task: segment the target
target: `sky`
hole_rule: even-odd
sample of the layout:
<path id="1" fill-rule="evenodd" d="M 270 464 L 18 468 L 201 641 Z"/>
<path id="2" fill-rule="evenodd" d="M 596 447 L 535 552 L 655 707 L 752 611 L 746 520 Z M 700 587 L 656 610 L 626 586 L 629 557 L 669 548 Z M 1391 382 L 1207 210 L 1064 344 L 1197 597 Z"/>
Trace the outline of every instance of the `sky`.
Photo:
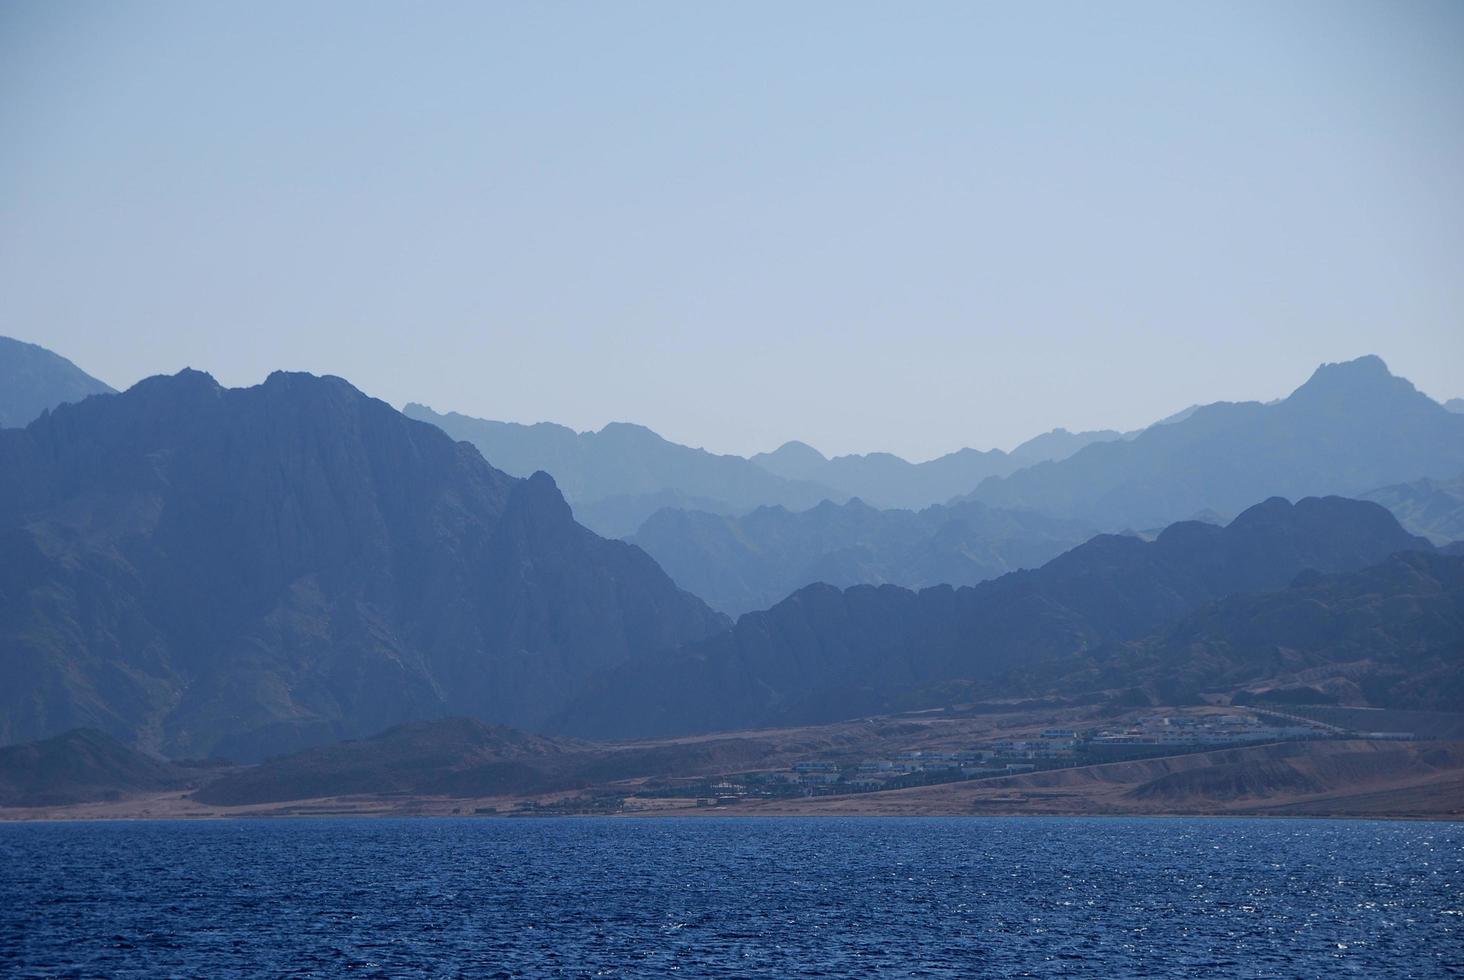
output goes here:
<path id="1" fill-rule="evenodd" d="M 490 418 L 597 428 L 612 420 L 639 422 L 678 442 L 747 455 L 799 438 L 830 454 L 883 450 L 922 460 L 963 446 L 1007 448 L 1051 427 L 1133 429 L 1196 402 L 1276 398 L 1299 386 L 1318 364 L 1374 353 L 1436 399 L 1464 394 L 1464 3 L 1426 2 L 593 4 L 6 2 L 0 5 L 0 332 L 52 348 L 116 387 L 192 365 L 231 385 L 255 384 L 276 368 L 342 375 L 373 396 Z"/>

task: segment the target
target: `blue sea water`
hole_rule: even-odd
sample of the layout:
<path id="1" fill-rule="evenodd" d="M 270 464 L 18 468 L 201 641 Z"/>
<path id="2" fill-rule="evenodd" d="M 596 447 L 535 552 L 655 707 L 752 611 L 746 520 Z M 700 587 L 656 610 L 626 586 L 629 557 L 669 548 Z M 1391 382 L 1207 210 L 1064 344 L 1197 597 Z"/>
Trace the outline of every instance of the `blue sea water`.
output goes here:
<path id="1" fill-rule="evenodd" d="M 350 976 L 859 977 L 1435 977 L 1464 975 L 1464 825 L 1329 821 L 1033 818 L 793 819 L 319 820 L 0 824 L 0 973 L 9 976 Z"/>

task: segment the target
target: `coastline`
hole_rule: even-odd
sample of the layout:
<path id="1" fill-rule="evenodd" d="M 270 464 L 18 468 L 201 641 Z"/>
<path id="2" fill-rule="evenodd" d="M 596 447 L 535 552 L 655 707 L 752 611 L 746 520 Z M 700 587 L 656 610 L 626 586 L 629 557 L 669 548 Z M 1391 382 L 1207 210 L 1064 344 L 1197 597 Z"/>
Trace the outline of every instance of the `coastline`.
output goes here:
<path id="1" fill-rule="evenodd" d="M 1286 743 L 1094 765 L 874 792 L 771 799 L 748 797 L 711 804 L 693 797 L 637 796 L 638 783 L 596 787 L 620 800 L 618 807 L 593 806 L 581 790 L 549 794 L 458 797 L 398 794 L 341 795 L 225 806 L 204 803 L 177 789 L 113 800 L 48 806 L 0 807 L 0 823 L 124 820 L 455 818 L 485 819 L 581 816 L 638 819 L 673 817 L 719 818 L 840 817 L 1206 817 L 1464 821 L 1464 741 L 1346 741 Z"/>

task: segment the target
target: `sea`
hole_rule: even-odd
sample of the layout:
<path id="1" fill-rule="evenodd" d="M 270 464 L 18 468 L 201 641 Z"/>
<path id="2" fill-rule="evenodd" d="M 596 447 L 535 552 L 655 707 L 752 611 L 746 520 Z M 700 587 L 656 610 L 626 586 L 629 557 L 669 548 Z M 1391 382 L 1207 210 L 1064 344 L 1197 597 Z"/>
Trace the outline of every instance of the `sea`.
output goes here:
<path id="1" fill-rule="evenodd" d="M 113 977 L 402 976 L 549 977 L 1464 977 L 1464 825 L 1455 823 L 1171 818 L 588 818 L 340 819 L 0 823 L 0 975 Z"/>

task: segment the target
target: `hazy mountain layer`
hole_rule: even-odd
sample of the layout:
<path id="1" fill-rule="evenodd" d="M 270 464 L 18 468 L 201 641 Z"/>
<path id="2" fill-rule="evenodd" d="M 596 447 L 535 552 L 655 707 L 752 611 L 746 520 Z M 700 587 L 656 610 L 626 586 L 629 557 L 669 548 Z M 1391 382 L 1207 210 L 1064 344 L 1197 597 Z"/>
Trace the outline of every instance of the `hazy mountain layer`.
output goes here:
<path id="1" fill-rule="evenodd" d="M 614 422 L 598 432 L 581 433 L 550 423 L 527 425 L 478 419 L 453 413 L 442 415 L 416 403 L 404 408 L 406 416 L 436 425 L 455 439 L 472 443 L 490 463 L 512 475 L 523 476 L 541 470 L 552 474 L 582 522 L 608 536 L 631 535 L 647 517 L 663 507 L 688 505 L 715 512 L 742 512 L 768 503 L 799 509 L 810 507 L 824 499 L 844 499 L 848 495 L 826 486 L 780 477 L 737 456 L 719 455 L 669 442 L 643 426 Z"/>
<path id="2" fill-rule="evenodd" d="M 997 450 L 985 451 L 963 449 L 924 463 L 912 463 L 890 453 L 873 453 L 841 456 L 828 459 L 812 447 L 800 442 L 789 442 L 772 452 L 753 455 L 751 463 L 787 479 L 813 482 L 835 487 L 845 496 L 855 496 L 881 507 L 900 508 L 919 508 L 946 501 L 973 488 L 988 476 L 1013 472 L 1030 461 Z"/>
<path id="3" fill-rule="evenodd" d="M 1057 428 L 1028 440 L 1014 448 L 1009 455 L 1019 458 L 1026 464 L 1044 461 L 1055 461 L 1067 458 L 1088 445 L 1131 437 L 1137 433 L 1122 433 L 1115 430 L 1102 430 L 1071 432 L 1064 428 Z"/>
<path id="4" fill-rule="evenodd" d="M 994 506 L 1031 508 L 1050 514 L 1086 520 L 1107 529 L 1156 527 L 1208 509 L 1222 514 L 1236 513 L 1252 500 L 1271 495 L 1297 497 L 1320 494 L 1358 495 L 1385 485 L 1421 477 L 1449 478 L 1464 470 L 1464 416 L 1448 412 L 1404 380 L 1390 374 L 1380 358 L 1366 357 L 1350 362 L 1325 365 L 1289 397 L 1275 404 L 1223 403 L 1205 406 L 1179 421 L 1150 427 L 1133 439 L 1090 445 L 1064 461 L 1039 464 L 1006 477 L 988 479 L 969 497 Z"/>
<path id="5" fill-rule="evenodd" d="M 1424 479 L 1381 488 L 1362 495 L 1362 499 L 1372 500 L 1390 509 L 1404 526 L 1414 533 L 1426 536 L 1437 544 L 1443 544 L 1464 539 L 1464 474 L 1449 480 Z"/>
<path id="6" fill-rule="evenodd" d="M 706 731 L 760 725 L 829 720 L 941 702 L 941 686 L 957 681 L 986 682 L 1045 665 L 1041 677 L 1066 676 L 1084 668 L 1094 650 L 1147 636 L 1214 600 L 1238 593 L 1281 590 L 1304 568 L 1333 572 L 1361 569 L 1401 550 L 1432 548 L 1426 540 L 1407 534 L 1386 510 L 1375 504 L 1338 498 L 1304 499 L 1294 506 L 1277 497 L 1247 510 L 1225 528 L 1191 521 L 1170 526 L 1152 543 L 1128 536 L 1100 535 L 1036 570 L 1015 572 L 969 588 L 934 587 L 917 592 L 892 586 L 858 586 L 843 591 L 823 584 L 804 588 L 769 610 L 744 616 L 728 631 L 675 652 L 619 669 L 562 719 L 567 730 L 585 734 L 620 735 Z"/>
<path id="7" fill-rule="evenodd" d="M 89 395 L 110 393 L 114 390 L 104 383 L 88 375 L 68 360 L 40 346 L 0 336 L 0 428 L 12 428 L 25 426 L 44 412 L 65 403 L 80 401 Z"/>
<path id="8" fill-rule="evenodd" d="M 224 389 L 205 373 L 147 379 L 125 393 L 63 407 L 23 429 L 0 433 L 0 740 L 17 741 L 89 725 L 170 755 L 251 757 L 373 732 L 405 720 L 463 714 L 531 726 L 560 711 L 591 672 L 713 632 L 726 621 L 679 588 L 639 548 L 600 538 L 578 525 L 548 475 L 516 480 L 486 464 L 476 450 L 363 395 L 341 379 L 278 373 L 256 388 Z"/>
<path id="9" fill-rule="evenodd" d="M 997 510 L 975 503 L 930 507 L 923 511 L 877 510 L 856 499 L 840 506 L 827 501 L 809 510 L 792 512 L 780 507 L 766 507 L 738 517 L 677 509 L 657 511 L 630 540 L 650 553 L 677 583 L 729 616 L 769 607 L 797 589 L 818 581 L 844 588 L 858 584 L 893 584 L 916 588 L 939 584 L 970 585 L 1019 568 L 1036 567 L 1092 536 L 1095 530 L 1078 522 L 1053 519 L 1028 511 Z"/>

